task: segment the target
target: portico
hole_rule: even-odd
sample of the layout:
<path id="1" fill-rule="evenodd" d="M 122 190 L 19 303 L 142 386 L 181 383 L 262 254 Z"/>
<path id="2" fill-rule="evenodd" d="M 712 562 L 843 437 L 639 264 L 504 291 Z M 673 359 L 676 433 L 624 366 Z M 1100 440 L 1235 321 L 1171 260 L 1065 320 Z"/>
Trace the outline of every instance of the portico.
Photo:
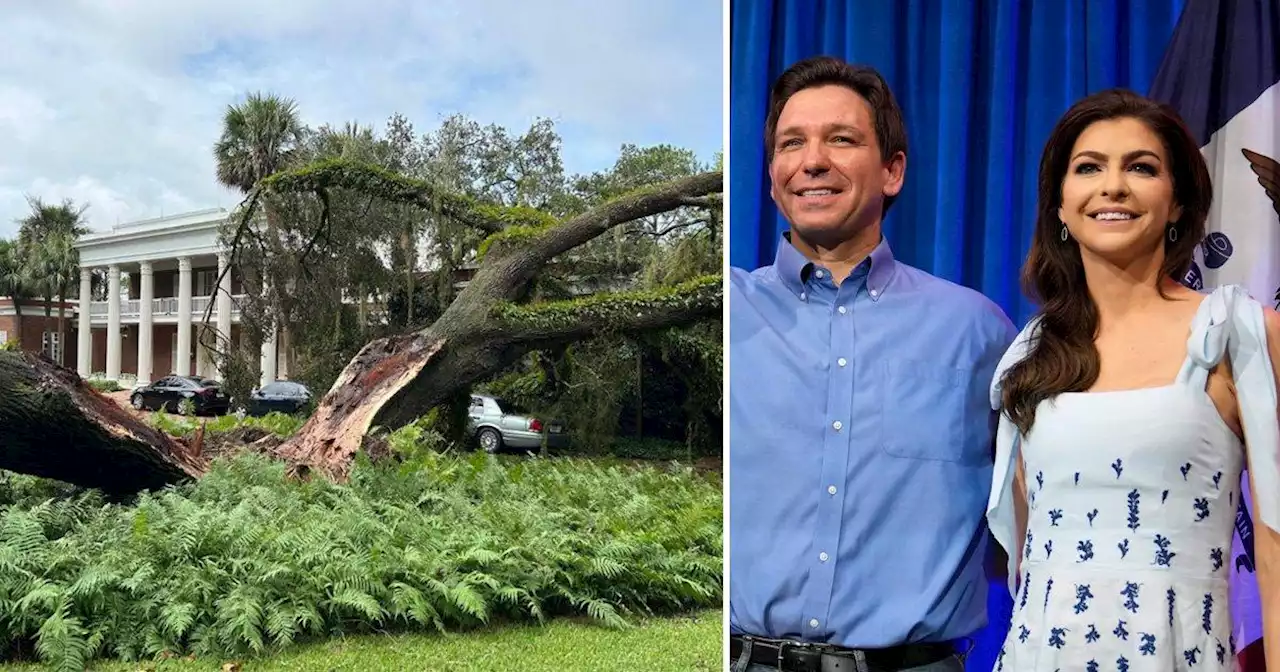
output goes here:
<path id="1" fill-rule="evenodd" d="M 77 310 L 77 370 L 83 378 L 101 372 L 110 380 L 134 373 L 140 385 L 170 374 L 223 378 L 216 366 L 215 349 L 224 351 L 239 344 L 240 305 L 245 298 L 242 282 L 236 268 L 226 272 L 231 259 L 218 243 L 218 228 L 228 215 L 225 209 L 213 209 L 116 226 L 112 231 L 87 235 L 77 243 L 81 260 L 79 306 Z M 276 340 L 273 336 L 263 344 L 261 381 L 263 385 L 288 374 L 277 368 Z M 91 296 L 93 270 L 104 269 L 107 277 L 106 301 L 84 301 Z"/>

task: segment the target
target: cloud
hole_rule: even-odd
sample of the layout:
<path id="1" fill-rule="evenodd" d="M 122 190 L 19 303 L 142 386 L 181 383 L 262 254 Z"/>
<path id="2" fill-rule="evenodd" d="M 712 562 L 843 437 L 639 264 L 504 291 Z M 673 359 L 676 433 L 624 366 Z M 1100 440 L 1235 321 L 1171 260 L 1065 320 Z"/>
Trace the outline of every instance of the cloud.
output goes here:
<path id="1" fill-rule="evenodd" d="M 216 183 L 212 153 L 224 109 L 252 91 L 269 91 L 295 99 L 307 124 L 359 122 L 381 128 L 391 113 L 403 113 L 421 133 L 435 128 L 443 117 L 455 113 L 520 132 L 537 117 L 554 118 L 563 137 L 566 169 L 576 173 L 608 168 L 622 143 L 670 143 L 694 149 L 705 161 L 722 147 L 722 3 L 718 0 L 647 0 L 515 2 L 495 0 L 386 1 L 366 4 L 328 0 L 264 3 L 245 0 L 162 0 L 70 1 L 53 3 L 6 3 L 0 10 L 0 41 L 7 46 L 0 62 L 0 238 L 13 235 L 29 194 L 58 202 L 65 197 L 90 205 L 85 215 L 94 229 L 105 230 L 119 222 L 238 202 L 239 196 Z"/>

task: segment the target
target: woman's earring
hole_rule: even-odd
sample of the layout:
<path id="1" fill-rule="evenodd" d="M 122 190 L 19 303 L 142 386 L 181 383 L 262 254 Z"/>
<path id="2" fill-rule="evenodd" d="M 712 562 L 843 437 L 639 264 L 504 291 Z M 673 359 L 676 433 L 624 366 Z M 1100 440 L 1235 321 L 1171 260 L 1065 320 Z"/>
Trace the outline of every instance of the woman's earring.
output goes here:
<path id="1" fill-rule="evenodd" d="M 1175 225 L 1171 225 L 1168 230 L 1168 239 L 1170 243 L 1176 242 L 1178 238 L 1178 233 Z"/>
<path id="2" fill-rule="evenodd" d="M 1060 238 L 1062 242 L 1066 242 L 1069 237 L 1069 232 L 1065 223 L 1062 226 L 1060 234 Z"/>

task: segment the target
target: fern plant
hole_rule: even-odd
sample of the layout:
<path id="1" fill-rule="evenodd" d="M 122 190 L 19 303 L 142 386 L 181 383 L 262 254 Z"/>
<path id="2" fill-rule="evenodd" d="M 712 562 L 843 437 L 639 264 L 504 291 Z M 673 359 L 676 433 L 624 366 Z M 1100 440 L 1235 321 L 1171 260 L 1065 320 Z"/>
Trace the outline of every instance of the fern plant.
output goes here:
<path id="1" fill-rule="evenodd" d="M 499 621 L 539 621 L 564 615 L 582 615 L 612 627 L 625 627 L 629 617 L 717 605 L 721 591 L 722 501 L 718 485 L 691 472 L 629 467 L 566 459 L 504 459 L 480 453 L 458 455 L 411 448 L 415 440 L 435 442 L 437 437 L 420 435 L 395 439 L 414 459 L 401 464 L 358 461 L 348 484 L 284 479 L 284 465 L 251 454 L 216 462 L 210 474 L 192 485 L 140 496 L 128 506 L 108 504 L 96 493 L 51 492 L 53 496 L 0 498 L 0 652 L 32 651 L 56 670 L 80 670 L 93 658 L 147 659 L 163 654 L 230 657 L 271 652 L 305 639 L 379 630 L 461 630 Z"/>

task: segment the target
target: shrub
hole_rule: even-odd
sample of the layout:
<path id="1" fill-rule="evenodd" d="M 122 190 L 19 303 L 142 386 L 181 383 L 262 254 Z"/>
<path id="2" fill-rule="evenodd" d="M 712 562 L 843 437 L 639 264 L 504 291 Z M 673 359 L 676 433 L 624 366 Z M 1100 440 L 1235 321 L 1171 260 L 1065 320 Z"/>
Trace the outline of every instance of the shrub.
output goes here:
<path id="1" fill-rule="evenodd" d="M 124 389 L 119 384 L 117 380 L 111 379 L 98 379 L 88 379 L 87 384 L 92 388 L 103 393 L 110 393 L 120 391 Z"/>
<path id="2" fill-rule="evenodd" d="M 608 466 L 567 459 L 501 459 L 481 453 L 454 455 L 417 450 L 413 462 L 371 464 L 359 458 L 348 484 L 284 479 L 285 465 L 249 454 L 216 463 L 210 474 L 193 484 L 141 496 L 131 506 L 109 505 L 92 493 L 0 506 L 0 651 L 33 650 L 56 669 L 81 670 L 92 657 L 148 658 L 167 653 L 225 657 L 269 651 L 308 638 L 378 630 L 454 630 L 501 620 L 540 620 L 559 615 L 586 615 L 606 625 L 623 626 L 627 616 L 719 605 L 721 584 L 722 508 L 719 486 L 690 472 Z"/>

